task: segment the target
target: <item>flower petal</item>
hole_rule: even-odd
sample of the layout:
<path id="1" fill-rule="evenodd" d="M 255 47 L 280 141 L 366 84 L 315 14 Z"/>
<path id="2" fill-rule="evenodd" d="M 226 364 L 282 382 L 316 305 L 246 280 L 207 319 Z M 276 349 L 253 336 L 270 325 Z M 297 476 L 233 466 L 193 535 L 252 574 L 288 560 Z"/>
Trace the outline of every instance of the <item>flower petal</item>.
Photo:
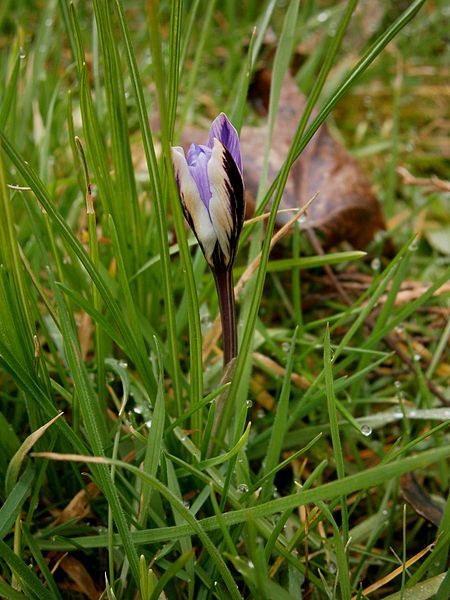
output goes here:
<path id="1" fill-rule="evenodd" d="M 212 151 L 208 146 L 192 144 L 189 149 L 187 157 L 187 162 L 191 174 L 196 184 L 202 200 L 206 207 L 208 208 L 211 194 L 207 170 L 207 165 L 211 157 Z"/>
<path id="2" fill-rule="evenodd" d="M 236 250 L 237 242 L 243 225 L 245 208 L 242 176 L 230 152 L 216 137 L 213 143 L 212 155 L 208 165 L 208 174 L 212 196 L 209 205 L 209 214 L 216 234 L 220 249 L 223 255 L 222 259 L 215 253 L 216 268 L 227 268 L 232 264 Z"/>
<path id="3" fill-rule="evenodd" d="M 201 198 L 196 182 L 193 177 L 185 157 L 183 149 L 178 146 L 172 149 L 172 160 L 176 179 L 180 195 L 183 210 L 185 217 L 194 233 L 203 251 L 208 262 L 212 265 L 212 257 L 217 241 L 217 236 L 211 221 L 208 210 Z"/>
<path id="4" fill-rule="evenodd" d="M 225 147 L 228 150 L 242 175 L 242 164 L 239 138 L 236 130 L 224 113 L 220 113 L 218 117 L 213 122 L 210 129 L 208 145 L 212 149 L 214 144 L 214 139 L 218 139 Z"/>

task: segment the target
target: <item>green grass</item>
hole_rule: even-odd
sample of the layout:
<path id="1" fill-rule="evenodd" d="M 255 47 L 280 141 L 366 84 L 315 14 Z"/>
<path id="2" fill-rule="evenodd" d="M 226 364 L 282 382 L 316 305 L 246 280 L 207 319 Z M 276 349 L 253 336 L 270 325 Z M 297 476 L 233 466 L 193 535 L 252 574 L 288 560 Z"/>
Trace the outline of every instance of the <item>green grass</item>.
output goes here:
<path id="1" fill-rule="evenodd" d="M 384 3 L 369 25 L 356 2 L 217 2 L 177 0 L 144 3 L 98 0 L 91 3 L 49 0 L 41 4 L 19 0 L 0 9 L 0 595 L 5 598 L 76 598 L 88 589 L 70 578 L 76 563 L 86 571 L 85 580 L 107 599 L 206 598 L 393 598 L 448 597 L 449 487 L 448 295 L 435 293 L 450 278 L 449 258 L 442 241 L 449 230 L 445 185 L 404 183 L 399 165 L 417 177 L 449 177 L 444 104 L 447 60 L 444 1 Z M 256 213 L 270 212 L 269 220 L 244 227 L 235 270 L 236 279 L 259 254 L 260 263 L 238 301 L 240 350 L 230 383 L 221 382 L 221 357 L 215 351 L 203 361 L 203 339 L 218 311 L 212 275 L 185 226 L 172 172 L 170 151 L 189 122 L 205 127 L 223 109 L 238 127 L 261 122 L 245 99 L 254 72 L 267 60 L 274 60 L 266 143 Z M 383 204 L 396 252 L 383 256 L 384 234 L 377 236 L 364 253 L 342 246 L 317 257 L 301 232 L 284 238 L 275 257 L 269 253 L 276 215 L 292 165 L 324 120 L 362 163 Z M 295 78 L 308 100 L 283 167 L 269 186 L 268 161 L 283 78 L 300 43 L 302 55 Z M 401 477 L 410 472 L 443 511 L 440 526 L 430 525 L 401 495 Z M 349 305 L 334 293 L 323 266 L 330 266 L 342 282 L 349 273 L 356 282 Z M 216 406 L 224 393 L 227 401 L 216 434 L 212 436 Z M 406 303 L 397 301 L 410 281 L 423 286 Z M 88 510 L 65 508 L 85 491 Z M 278 38 L 277 50 L 266 45 L 270 29 Z"/>

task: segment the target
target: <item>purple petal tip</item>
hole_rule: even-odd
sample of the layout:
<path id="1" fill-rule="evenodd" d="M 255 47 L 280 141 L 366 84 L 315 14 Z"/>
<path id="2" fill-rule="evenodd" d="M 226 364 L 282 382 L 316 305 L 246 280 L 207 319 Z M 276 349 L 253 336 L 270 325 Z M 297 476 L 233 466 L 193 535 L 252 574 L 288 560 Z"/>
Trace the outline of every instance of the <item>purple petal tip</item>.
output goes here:
<path id="1" fill-rule="evenodd" d="M 242 162 L 241 158 L 239 138 L 236 130 L 226 115 L 222 112 L 216 118 L 211 125 L 208 144 L 211 149 L 214 144 L 214 139 L 217 138 L 230 153 L 240 172 L 242 175 Z"/>

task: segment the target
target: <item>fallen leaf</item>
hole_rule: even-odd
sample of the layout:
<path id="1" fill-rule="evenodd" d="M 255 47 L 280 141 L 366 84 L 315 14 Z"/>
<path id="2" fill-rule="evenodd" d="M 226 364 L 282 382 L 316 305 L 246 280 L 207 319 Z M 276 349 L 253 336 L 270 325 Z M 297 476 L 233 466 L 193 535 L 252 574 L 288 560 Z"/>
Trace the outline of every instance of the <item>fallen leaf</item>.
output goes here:
<path id="1" fill-rule="evenodd" d="M 432 499 L 411 473 L 407 473 L 400 478 L 400 488 L 404 498 L 418 514 L 436 526 L 439 527 L 443 514 L 443 509 L 436 503 Z"/>
<path id="2" fill-rule="evenodd" d="M 79 316 L 77 322 L 78 333 L 80 342 L 80 347 L 83 361 L 85 361 L 89 353 L 91 345 L 91 341 L 92 335 L 94 328 L 90 315 L 86 312 L 82 312 Z"/>
<path id="3" fill-rule="evenodd" d="M 99 495 L 100 491 L 94 482 L 90 482 L 86 487 L 78 492 L 61 512 L 56 519 L 56 523 L 63 523 L 75 519 L 77 520 L 85 518 L 91 514 L 90 501 L 93 498 Z"/>
<path id="4" fill-rule="evenodd" d="M 75 589 L 85 595 L 90 600 L 94 600 L 100 597 L 100 592 L 96 587 L 92 578 L 82 563 L 70 555 L 67 556 L 61 561 L 60 566 L 75 584 Z"/>
<path id="5" fill-rule="evenodd" d="M 303 228 L 316 228 L 324 233 L 324 246 L 330 246 L 347 240 L 356 248 L 364 248 L 372 239 L 376 231 L 385 228 L 380 205 L 358 163 L 341 144 L 334 140 L 324 123 L 318 130 L 291 169 L 280 208 L 300 208 L 313 194 L 319 194 L 310 208 Z M 287 74 L 283 83 L 274 130 L 273 141 L 269 157 L 269 184 L 279 171 L 287 155 L 296 129 L 306 104 L 306 99 L 300 92 L 292 76 Z M 250 195 L 250 205 L 257 192 L 263 161 L 263 149 L 267 138 L 268 130 L 266 125 L 259 127 L 243 127 L 241 134 L 241 146 L 245 168 L 244 177 L 247 191 Z M 263 86 L 268 84 L 269 78 L 265 69 L 259 75 L 263 82 L 257 89 L 261 95 Z M 283 224 L 288 217 L 282 212 L 277 218 L 278 225 Z M 266 105 L 267 94 L 259 104 Z"/>

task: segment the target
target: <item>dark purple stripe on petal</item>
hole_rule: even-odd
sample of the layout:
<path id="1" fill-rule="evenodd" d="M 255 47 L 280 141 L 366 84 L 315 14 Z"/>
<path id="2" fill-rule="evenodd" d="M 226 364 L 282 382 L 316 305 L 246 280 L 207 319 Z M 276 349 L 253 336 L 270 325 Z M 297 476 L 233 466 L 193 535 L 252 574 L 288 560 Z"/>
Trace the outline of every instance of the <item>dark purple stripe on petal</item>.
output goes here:
<path id="1" fill-rule="evenodd" d="M 230 255 L 227 262 L 218 243 L 213 254 L 214 265 L 216 269 L 232 268 L 237 249 L 239 237 L 242 229 L 245 217 L 245 200 L 243 180 L 240 172 L 230 152 L 224 146 L 223 159 L 223 167 L 226 174 L 225 185 L 229 201 L 229 207 L 233 222 L 233 226 L 228 236 L 229 241 Z"/>
<path id="2" fill-rule="evenodd" d="M 242 164 L 239 139 L 237 132 L 227 117 L 224 113 L 220 113 L 218 117 L 212 123 L 209 136 L 208 146 L 212 149 L 214 142 L 214 138 L 217 138 L 225 147 L 228 150 L 242 175 Z"/>

